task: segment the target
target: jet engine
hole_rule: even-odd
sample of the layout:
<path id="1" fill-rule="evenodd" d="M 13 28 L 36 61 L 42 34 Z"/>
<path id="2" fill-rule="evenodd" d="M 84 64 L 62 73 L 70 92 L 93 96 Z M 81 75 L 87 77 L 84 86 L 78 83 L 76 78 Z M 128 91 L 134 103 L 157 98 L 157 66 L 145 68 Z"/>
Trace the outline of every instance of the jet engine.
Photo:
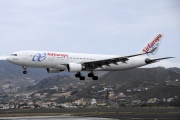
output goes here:
<path id="1" fill-rule="evenodd" d="M 67 63 L 67 68 L 69 72 L 79 72 L 85 69 L 85 68 L 82 64 L 74 63 L 69 63 L 68 65 Z"/>
<path id="2" fill-rule="evenodd" d="M 155 62 L 155 61 L 148 58 L 146 58 L 145 61 L 146 64 L 149 64 Z"/>
<path id="3" fill-rule="evenodd" d="M 47 72 L 50 73 L 58 73 L 62 71 L 63 71 L 65 70 L 61 70 L 52 68 L 46 68 Z"/>

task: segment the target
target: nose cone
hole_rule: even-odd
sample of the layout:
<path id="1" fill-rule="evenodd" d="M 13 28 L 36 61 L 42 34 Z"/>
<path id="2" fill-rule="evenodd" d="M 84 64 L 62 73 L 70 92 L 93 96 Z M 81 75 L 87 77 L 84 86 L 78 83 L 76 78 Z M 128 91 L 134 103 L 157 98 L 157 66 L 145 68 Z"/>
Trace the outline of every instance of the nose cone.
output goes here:
<path id="1" fill-rule="evenodd" d="M 9 56 L 7 56 L 6 59 L 8 62 L 12 62 L 12 58 Z"/>

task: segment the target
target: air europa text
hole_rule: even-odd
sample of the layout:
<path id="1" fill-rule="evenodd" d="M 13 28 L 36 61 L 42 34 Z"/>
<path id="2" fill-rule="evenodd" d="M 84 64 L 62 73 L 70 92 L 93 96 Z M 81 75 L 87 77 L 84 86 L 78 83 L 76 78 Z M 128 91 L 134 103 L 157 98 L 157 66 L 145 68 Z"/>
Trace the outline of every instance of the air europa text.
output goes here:
<path id="1" fill-rule="evenodd" d="M 147 53 L 160 39 L 162 36 L 160 33 L 152 42 L 147 45 L 148 46 L 144 48 L 143 51 L 143 52 Z"/>

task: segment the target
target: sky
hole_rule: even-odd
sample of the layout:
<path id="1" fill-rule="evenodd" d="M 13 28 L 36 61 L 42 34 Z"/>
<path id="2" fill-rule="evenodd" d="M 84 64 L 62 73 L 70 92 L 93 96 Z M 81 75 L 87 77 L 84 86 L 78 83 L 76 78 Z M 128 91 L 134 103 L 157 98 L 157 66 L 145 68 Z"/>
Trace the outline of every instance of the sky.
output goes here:
<path id="1" fill-rule="evenodd" d="M 158 33 L 164 34 L 164 38 L 158 53 L 157 57 L 167 57 L 171 56 L 177 58 L 161 61 L 163 62 L 154 64 L 155 66 L 174 67 L 180 67 L 180 14 L 180 0 L 105 0 L 0 0 L 0 54 L 1 58 L 10 54 L 13 52 L 25 50 L 33 50 L 65 52 L 89 53 L 93 54 L 126 55 L 130 55 L 134 54 L 146 44 L 148 40 Z"/>

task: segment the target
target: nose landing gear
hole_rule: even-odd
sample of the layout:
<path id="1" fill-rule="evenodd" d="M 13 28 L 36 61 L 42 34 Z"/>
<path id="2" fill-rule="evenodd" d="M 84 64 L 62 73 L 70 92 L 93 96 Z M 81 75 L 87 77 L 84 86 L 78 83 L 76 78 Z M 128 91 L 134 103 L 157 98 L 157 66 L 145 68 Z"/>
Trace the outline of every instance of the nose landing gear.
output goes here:
<path id="1" fill-rule="evenodd" d="M 26 71 L 27 67 L 25 66 L 23 66 L 24 72 L 23 70 L 23 74 L 27 74 L 27 69 Z"/>
<path id="2" fill-rule="evenodd" d="M 27 71 L 23 71 L 23 74 L 27 74 Z"/>

